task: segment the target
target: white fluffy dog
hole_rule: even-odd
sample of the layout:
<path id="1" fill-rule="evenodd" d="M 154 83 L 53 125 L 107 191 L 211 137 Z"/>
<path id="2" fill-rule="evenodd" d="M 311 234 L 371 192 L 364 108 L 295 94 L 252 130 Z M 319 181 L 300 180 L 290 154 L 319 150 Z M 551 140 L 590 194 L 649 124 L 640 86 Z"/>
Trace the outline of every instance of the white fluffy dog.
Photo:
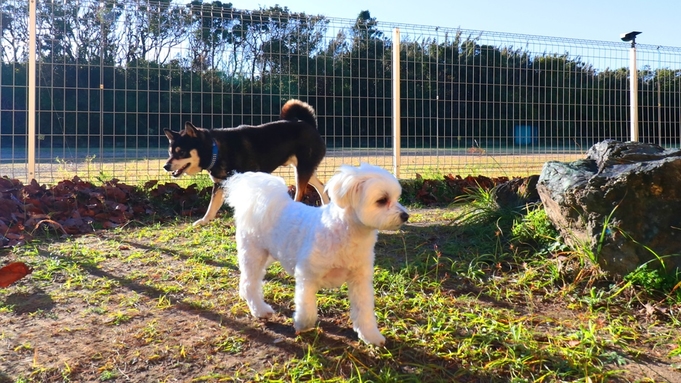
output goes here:
<path id="1" fill-rule="evenodd" d="M 395 230 L 410 218 L 405 208 L 398 201 L 402 189 L 397 179 L 384 169 L 368 164 L 362 164 L 358 167 L 344 166 L 329 181 L 325 189 L 332 202 L 321 207 L 312 207 L 292 200 L 282 178 L 263 173 L 247 173 L 235 175 L 223 183 L 229 195 L 224 199 L 234 210 L 238 256 L 240 271 L 240 296 L 246 301 L 253 316 L 260 318 L 270 317 L 275 311 L 264 300 L 262 285 L 267 266 L 274 260 L 278 260 L 286 271 L 295 277 L 295 310 L 293 322 L 296 333 L 312 329 L 317 321 L 316 293 L 322 288 L 338 287 L 347 281 L 350 304 L 350 318 L 360 339 L 373 345 L 384 345 L 385 339 L 378 330 L 374 309 L 373 273 L 374 269 L 374 249 L 378 230 Z"/>

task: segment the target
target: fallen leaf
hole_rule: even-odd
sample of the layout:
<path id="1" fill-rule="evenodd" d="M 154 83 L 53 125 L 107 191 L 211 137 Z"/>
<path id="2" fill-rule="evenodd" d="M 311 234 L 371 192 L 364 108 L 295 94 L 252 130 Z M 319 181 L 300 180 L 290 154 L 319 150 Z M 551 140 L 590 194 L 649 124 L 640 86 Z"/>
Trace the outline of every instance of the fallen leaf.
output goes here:
<path id="1" fill-rule="evenodd" d="M 567 345 L 572 348 L 573 348 L 579 345 L 580 343 L 580 341 L 578 340 L 571 340 L 567 342 Z"/>
<path id="2" fill-rule="evenodd" d="M 0 287 L 7 287 L 32 272 L 31 268 L 30 268 L 25 264 L 21 262 L 14 262 L 0 268 Z"/>
<path id="3" fill-rule="evenodd" d="M 55 229 L 60 229 L 66 235 L 66 231 L 63 226 L 59 223 L 53 220 L 48 219 L 44 219 L 38 222 L 37 222 L 35 226 L 34 231 L 43 223 L 52 225 Z"/>

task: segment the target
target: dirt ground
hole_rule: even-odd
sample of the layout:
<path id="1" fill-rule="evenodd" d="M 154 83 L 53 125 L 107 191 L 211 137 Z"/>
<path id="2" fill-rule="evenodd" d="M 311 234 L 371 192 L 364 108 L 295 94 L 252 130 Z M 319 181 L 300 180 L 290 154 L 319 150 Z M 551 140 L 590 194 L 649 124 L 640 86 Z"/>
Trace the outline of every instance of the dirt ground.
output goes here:
<path id="1" fill-rule="evenodd" d="M 18 282 L 2 304 L 14 307 L 12 312 L 0 312 L 0 382 L 28 381 L 43 382 L 75 381 L 80 382 L 114 381 L 121 382 L 249 381 L 259 374 L 261 378 L 275 366 L 282 370 L 292 358 L 303 358 L 310 346 L 322 343 L 329 357 L 347 354 L 366 356 L 368 360 L 380 358 L 381 351 L 361 344 L 342 310 L 321 314 L 319 329 L 297 337 L 291 327 L 291 307 L 274 307 L 277 314 L 269 321 L 260 321 L 252 319 L 243 305 L 233 305 L 237 292 L 232 290 L 191 292 L 211 299 L 216 305 L 212 307 L 200 307 L 184 303 L 182 289 L 168 295 L 168 302 L 163 301 L 164 292 L 138 282 L 131 276 L 147 272 L 150 278 L 164 279 L 163 275 L 154 275 L 154 264 L 120 261 L 138 251 L 150 251 L 153 245 L 144 240 L 138 240 L 112 249 L 121 253 L 88 269 L 92 284 L 109 284 L 101 287 L 107 294 L 106 302 L 111 306 L 129 307 L 121 315 L 101 314 L 102 303 L 89 302 L 73 290 L 58 293 L 59 299 L 57 303 L 50 297 L 66 280 L 64 273 L 55 273 L 55 279 L 49 283 L 35 283 L 30 277 Z M 670 367 L 669 350 L 659 349 L 653 344 L 638 344 L 647 351 L 641 359 L 628 361 L 628 381 L 681 382 L 681 374 Z M 582 320 L 575 313 L 553 303 L 539 300 L 533 303 L 533 311 L 566 322 Z M 105 246 L 119 239 L 113 231 L 102 231 L 79 238 L 79 245 L 84 248 Z M 420 358 L 416 350 L 405 350 L 405 355 L 395 355 L 392 363 L 409 373 L 409 361 Z M 183 268 L 183 258 L 163 256 L 164 268 Z M 61 257 L 38 247 L 38 255 L 48 258 Z M 419 225 L 442 224 L 428 219 L 426 209 L 417 213 L 427 215 Z M 227 278 L 237 278 L 237 270 L 225 270 Z M 482 382 L 486 380 L 463 377 L 465 382 Z M 446 365 L 442 368 L 461 369 L 462 365 Z M 448 361 L 427 361 L 434 363 L 452 363 Z M 499 303 L 481 301 L 480 305 Z M 388 347 L 396 340 L 388 339 Z"/>
<path id="2" fill-rule="evenodd" d="M 112 316 L 99 314 L 96 307 L 78 298 L 66 297 L 57 303 L 50 298 L 50 291 L 41 290 L 27 278 L 18 283 L 17 292 L 6 297 L 4 305 L 14 305 L 14 313 L 0 313 L 0 382 L 12 382 L 19 377 L 48 382 L 61 381 L 67 375 L 74 381 L 103 381 L 104 372 L 115 369 L 121 375 L 110 381 L 157 382 L 187 381 L 200 376 L 252 376 L 254 371 L 268 370 L 274 363 L 283 363 L 294 356 L 301 357 L 306 346 L 296 338 L 289 321 L 291 310 L 278 310 L 279 314 L 269 322 L 254 321 L 243 309 L 232 313 L 229 307 L 217 307 L 211 311 L 176 303 L 160 310 L 158 298 L 163 292 L 130 281 L 129 275 L 139 271 L 139 265 L 134 266 L 113 260 L 103 267 L 89 270 L 94 278 L 104 278 L 119 282 L 111 293 L 113 299 L 136 299 L 128 315 L 133 319 L 117 324 L 112 322 Z M 343 342 L 354 343 L 352 330 L 322 321 L 325 336 Z M 111 239 L 109 233 L 101 232 L 82 242 L 82 246 L 100 246 L 102 241 Z M 140 242 L 120 251 L 124 253 L 146 246 Z M 232 342 L 233 352 L 220 351 L 221 344 Z M 168 297 L 173 301 L 181 300 L 181 296 Z M 165 262 L 174 262 L 169 257 Z"/>

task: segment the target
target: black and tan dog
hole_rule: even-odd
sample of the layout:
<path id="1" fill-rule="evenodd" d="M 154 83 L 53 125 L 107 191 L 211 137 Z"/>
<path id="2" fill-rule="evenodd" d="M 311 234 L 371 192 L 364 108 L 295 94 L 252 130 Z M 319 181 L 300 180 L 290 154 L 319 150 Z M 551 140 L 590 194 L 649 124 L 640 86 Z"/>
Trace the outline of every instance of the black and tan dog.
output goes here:
<path id="1" fill-rule="evenodd" d="M 164 131 L 169 140 L 169 158 L 163 168 L 172 173 L 173 178 L 184 174 L 193 175 L 206 169 L 214 183 L 210 202 L 204 217 L 193 224 L 204 225 L 214 219 L 223 202 L 222 182 L 234 172 L 240 173 L 251 171 L 271 173 L 282 165 L 292 165 L 295 169 L 296 192 L 293 200 L 301 202 L 308 184 L 312 185 L 320 195 L 324 204 L 328 203 L 328 198 L 323 190 L 323 185 L 316 176 L 316 170 L 326 153 L 325 143 L 318 131 L 314 109 L 306 103 L 299 100 L 290 100 L 282 107 L 280 120 L 256 126 L 243 125 L 233 128 L 207 129 L 196 127 L 190 122 L 186 122 L 183 130 L 177 133 L 166 128 Z"/>

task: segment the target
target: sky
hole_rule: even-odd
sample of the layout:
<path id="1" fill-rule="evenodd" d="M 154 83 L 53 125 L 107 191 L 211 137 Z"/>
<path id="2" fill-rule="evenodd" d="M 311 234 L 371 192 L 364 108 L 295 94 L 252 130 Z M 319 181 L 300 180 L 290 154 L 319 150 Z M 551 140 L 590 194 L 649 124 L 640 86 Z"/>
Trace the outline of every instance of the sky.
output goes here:
<path id="1" fill-rule="evenodd" d="M 618 1 L 588 0 L 413 0 L 260 0 L 230 0 L 235 8 L 250 10 L 277 5 L 286 6 L 293 12 L 304 12 L 308 14 L 321 14 L 329 17 L 355 19 L 361 10 L 368 10 L 379 23 L 384 22 L 425 25 L 474 30 L 605 41 L 620 42 L 620 34 L 632 31 L 643 32 L 636 38 L 636 43 L 660 46 L 681 47 L 681 0 L 622 0 Z"/>

